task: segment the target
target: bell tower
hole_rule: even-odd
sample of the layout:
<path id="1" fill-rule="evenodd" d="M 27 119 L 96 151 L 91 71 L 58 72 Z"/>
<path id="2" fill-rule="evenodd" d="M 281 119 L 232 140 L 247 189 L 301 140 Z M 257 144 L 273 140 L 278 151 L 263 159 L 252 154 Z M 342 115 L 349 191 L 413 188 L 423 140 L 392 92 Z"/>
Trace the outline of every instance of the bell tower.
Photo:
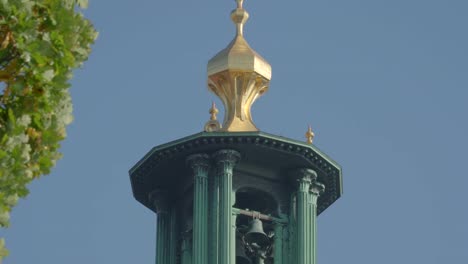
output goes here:
<path id="1" fill-rule="evenodd" d="M 225 112 L 223 124 L 217 121 L 218 110 L 214 104 L 210 110 L 210 120 L 205 124 L 204 131 L 153 148 L 129 171 L 134 198 L 157 214 L 156 247 L 156 264 L 316 264 L 316 218 L 342 195 L 342 175 L 340 166 L 312 144 L 314 134 L 309 126 L 305 142 L 261 132 L 253 122 L 250 108 L 255 100 L 268 90 L 271 77 L 271 65 L 253 50 L 244 38 L 243 29 L 249 15 L 243 7 L 243 0 L 237 0 L 237 6 L 231 13 L 231 18 L 236 27 L 236 34 L 230 44 L 211 59 L 208 64 L 207 75 L 208 89 L 218 96 L 223 103 Z"/>

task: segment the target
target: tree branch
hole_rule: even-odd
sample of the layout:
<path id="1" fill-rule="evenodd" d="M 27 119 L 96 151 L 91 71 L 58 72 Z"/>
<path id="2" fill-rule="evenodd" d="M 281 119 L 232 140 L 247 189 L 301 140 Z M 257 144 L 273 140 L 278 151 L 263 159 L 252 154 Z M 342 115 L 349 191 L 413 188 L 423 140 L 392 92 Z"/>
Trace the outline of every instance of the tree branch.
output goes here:
<path id="1" fill-rule="evenodd" d="M 10 78 L 11 77 L 10 74 L 9 74 L 5 71 L 1 71 L 0 69 L 0 81 L 7 82 Z"/>

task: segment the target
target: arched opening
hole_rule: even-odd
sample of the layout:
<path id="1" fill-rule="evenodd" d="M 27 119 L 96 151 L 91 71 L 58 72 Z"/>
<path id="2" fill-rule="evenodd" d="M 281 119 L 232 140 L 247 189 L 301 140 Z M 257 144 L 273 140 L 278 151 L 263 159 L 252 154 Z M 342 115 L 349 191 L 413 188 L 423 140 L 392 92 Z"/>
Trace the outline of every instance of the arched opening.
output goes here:
<path id="1" fill-rule="evenodd" d="M 278 211 L 278 204 L 274 197 L 270 194 L 264 191 L 255 188 L 245 187 L 247 188 L 242 188 L 236 191 L 236 201 L 234 207 L 236 208 L 254 211 L 259 212 L 263 214 L 276 216 Z"/>

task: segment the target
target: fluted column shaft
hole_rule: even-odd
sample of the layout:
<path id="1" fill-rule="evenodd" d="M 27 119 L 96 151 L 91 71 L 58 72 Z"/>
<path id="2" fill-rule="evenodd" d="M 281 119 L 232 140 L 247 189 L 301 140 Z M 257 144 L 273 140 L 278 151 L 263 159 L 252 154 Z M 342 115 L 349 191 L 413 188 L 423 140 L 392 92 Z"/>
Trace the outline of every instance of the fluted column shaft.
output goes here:
<path id="1" fill-rule="evenodd" d="M 316 221 L 317 215 L 317 203 L 319 195 L 324 191 L 324 184 L 317 182 L 317 174 L 312 169 L 300 169 L 295 171 L 297 182 L 297 240 L 297 264 L 316 264 L 316 235 L 317 225 Z"/>
<path id="2" fill-rule="evenodd" d="M 193 227 L 193 241 L 192 264 L 208 264 L 208 174 L 210 166 L 209 165 L 209 156 L 205 154 L 195 154 L 187 157 L 187 163 L 192 169 L 194 177 L 194 186 Z"/>
<path id="3" fill-rule="evenodd" d="M 288 225 L 283 227 L 283 239 L 282 258 L 282 263 L 287 264 L 293 264 L 295 263 L 292 257 L 291 256 L 291 246 L 290 248 L 292 237 L 291 239 L 291 234 L 289 230 L 291 228 L 291 224 L 289 223 Z"/>
<path id="4" fill-rule="evenodd" d="M 233 170 L 235 166 L 240 159 L 240 154 L 234 150 L 220 150 L 213 155 L 216 166 L 216 173 L 219 178 L 219 202 L 219 247 L 218 255 L 219 259 L 219 264 L 235 264 L 235 237 L 234 232 L 232 232 L 233 221 L 232 212 L 233 201 L 232 188 L 232 184 Z"/>
<path id="5" fill-rule="evenodd" d="M 218 264 L 218 253 L 219 231 L 218 232 L 219 224 L 219 177 L 213 170 L 209 177 L 209 223 L 210 227 L 209 234 L 209 253 L 208 251 L 209 264 Z"/>
<path id="6" fill-rule="evenodd" d="M 293 264 L 297 264 L 297 252 L 298 250 L 296 244 L 297 246 L 297 205 L 296 192 L 293 192 L 290 197 L 290 206 L 289 223 L 288 227 L 289 235 L 289 245 L 288 245 L 289 263 Z"/>
<path id="7" fill-rule="evenodd" d="M 191 239 L 191 235 L 187 233 L 188 234 L 184 234 L 183 237 L 181 248 L 181 264 L 191 264 L 192 258 L 192 253 L 191 255 L 192 250 Z"/>
<path id="8" fill-rule="evenodd" d="M 168 239 L 169 247 L 169 259 L 168 263 L 171 264 L 176 264 L 177 246 L 177 241 L 178 237 L 177 236 L 178 232 L 177 227 L 177 211 L 175 206 L 170 207 L 170 214 L 169 235 L 169 241 Z"/>
<path id="9" fill-rule="evenodd" d="M 156 255 L 155 264 L 175 264 L 176 238 L 175 236 L 176 232 L 176 212 L 174 207 L 170 207 L 168 193 L 163 190 L 156 190 L 151 194 L 150 199 L 153 201 L 155 209 L 157 213 L 156 241 Z"/>
<path id="10" fill-rule="evenodd" d="M 237 230 L 236 224 L 237 214 L 231 212 L 231 219 L 230 238 L 228 239 L 231 239 L 230 248 L 230 262 L 228 263 L 235 264 L 236 262 L 236 228 Z M 235 203 L 234 201 L 233 204 Z"/>
<path id="11" fill-rule="evenodd" d="M 311 222 L 311 230 L 309 233 L 310 237 L 309 237 L 311 253 L 312 254 L 310 262 L 312 264 L 316 264 L 317 254 L 317 247 L 316 243 L 317 231 L 317 204 L 320 194 L 324 192 L 325 186 L 317 181 L 317 178 L 315 177 L 312 182 L 310 189 L 310 196 L 309 211 Z"/>
<path id="12" fill-rule="evenodd" d="M 283 250 L 283 225 L 279 223 L 276 223 L 274 229 L 274 234 L 275 232 L 274 239 L 274 264 L 282 264 Z"/>
<path id="13" fill-rule="evenodd" d="M 297 264 L 310 264 L 308 257 L 308 251 L 310 250 L 308 240 L 308 227 L 311 223 L 310 222 L 310 215 L 308 215 L 308 210 L 309 190 L 311 182 L 310 176 L 306 174 L 303 174 L 303 170 L 300 169 L 297 181 L 297 246 Z"/>
<path id="14" fill-rule="evenodd" d="M 169 257 L 170 253 L 166 244 L 169 239 L 169 234 L 170 216 L 168 212 L 161 212 L 157 214 L 157 220 L 156 237 L 157 235 L 156 242 L 156 264 L 169 264 Z"/>

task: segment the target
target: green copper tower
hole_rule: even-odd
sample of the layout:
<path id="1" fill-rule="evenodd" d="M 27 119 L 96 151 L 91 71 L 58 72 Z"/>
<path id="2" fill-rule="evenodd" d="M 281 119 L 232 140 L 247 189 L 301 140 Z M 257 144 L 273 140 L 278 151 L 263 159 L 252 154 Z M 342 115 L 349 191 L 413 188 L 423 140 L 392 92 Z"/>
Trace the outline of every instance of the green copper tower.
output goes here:
<path id="1" fill-rule="evenodd" d="M 207 72 L 208 89 L 217 95 L 224 104 L 224 120 L 222 124 L 217 119 L 218 110 L 214 104 L 210 110 L 211 118 L 205 125 L 204 131 L 153 148 L 129 171 L 134 198 L 157 214 L 156 245 L 156 264 L 316 264 L 316 218 L 342 195 L 342 180 L 341 167 L 311 143 L 314 135 L 310 127 L 306 134 L 307 142 L 285 138 L 260 131 L 253 122 L 250 109 L 255 100 L 268 90 L 271 77 L 271 65 L 252 49 L 243 36 L 243 28 L 249 17 L 242 0 L 237 0 L 237 7 L 231 12 L 231 18 L 236 27 L 236 35 L 229 45 L 209 60 Z"/>

